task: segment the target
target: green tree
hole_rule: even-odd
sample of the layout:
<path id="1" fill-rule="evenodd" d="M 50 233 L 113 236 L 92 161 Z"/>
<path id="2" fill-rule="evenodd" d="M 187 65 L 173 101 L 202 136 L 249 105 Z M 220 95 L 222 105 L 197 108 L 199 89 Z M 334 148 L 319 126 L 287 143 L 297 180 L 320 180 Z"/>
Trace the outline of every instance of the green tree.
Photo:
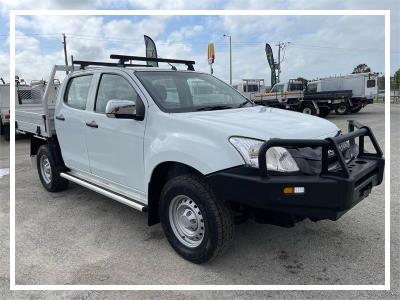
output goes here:
<path id="1" fill-rule="evenodd" d="M 357 65 L 353 70 L 352 74 L 363 73 L 367 73 L 371 72 L 371 68 L 366 64 L 362 63 L 362 64 Z"/>
<path id="2" fill-rule="evenodd" d="M 304 84 L 307 84 L 308 80 L 302 77 L 298 77 L 296 80 L 300 81 Z"/>
<path id="3" fill-rule="evenodd" d="M 394 74 L 394 79 L 396 83 L 400 83 L 400 67 Z"/>

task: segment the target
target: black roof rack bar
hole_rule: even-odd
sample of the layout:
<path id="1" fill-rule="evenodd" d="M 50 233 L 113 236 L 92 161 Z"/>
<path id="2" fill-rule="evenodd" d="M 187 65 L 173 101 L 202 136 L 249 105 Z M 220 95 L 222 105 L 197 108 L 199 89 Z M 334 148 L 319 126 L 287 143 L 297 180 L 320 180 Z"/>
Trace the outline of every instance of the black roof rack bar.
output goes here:
<path id="1" fill-rule="evenodd" d="M 193 66 L 195 63 L 195 61 L 185 60 L 174 59 L 156 58 L 145 57 L 133 56 L 123 55 L 111 54 L 110 57 L 112 59 L 119 59 L 119 63 L 122 64 L 126 62 L 127 61 L 136 61 L 157 62 L 162 62 L 169 63 L 174 64 L 172 63 L 179 64 L 184 64 L 188 67 L 188 71 L 189 70 L 195 71 Z"/>
<path id="2" fill-rule="evenodd" d="M 102 62 L 90 61 L 86 61 L 74 60 L 73 63 L 73 65 L 80 65 L 80 69 L 83 69 L 88 66 L 100 66 L 119 67 L 148 67 L 147 65 L 141 64 L 123 64 L 111 62 Z"/>

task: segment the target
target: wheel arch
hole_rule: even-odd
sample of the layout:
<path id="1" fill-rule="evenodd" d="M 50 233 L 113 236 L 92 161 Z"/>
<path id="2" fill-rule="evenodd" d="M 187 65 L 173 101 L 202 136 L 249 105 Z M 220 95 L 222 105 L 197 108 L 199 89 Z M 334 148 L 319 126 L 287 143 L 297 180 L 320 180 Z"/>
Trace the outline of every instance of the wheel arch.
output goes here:
<path id="1" fill-rule="evenodd" d="M 154 225 L 160 222 L 159 211 L 159 203 L 161 191 L 166 182 L 171 178 L 181 175 L 186 174 L 196 174 L 200 176 L 205 176 L 201 172 L 193 167 L 183 163 L 174 161 L 167 161 L 159 164 L 153 169 L 148 186 L 148 226 Z"/>
<path id="2" fill-rule="evenodd" d="M 45 139 L 37 138 L 33 136 L 31 136 L 30 149 L 30 155 L 33 156 L 37 155 L 38 151 L 41 146 L 45 145 L 49 148 L 49 152 L 53 159 L 57 167 L 59 167 L 61 171 L 62 170 L 66 169 L 62 156 L 61 149 L 58 140 L 56 136 L 49 138 Z"/>

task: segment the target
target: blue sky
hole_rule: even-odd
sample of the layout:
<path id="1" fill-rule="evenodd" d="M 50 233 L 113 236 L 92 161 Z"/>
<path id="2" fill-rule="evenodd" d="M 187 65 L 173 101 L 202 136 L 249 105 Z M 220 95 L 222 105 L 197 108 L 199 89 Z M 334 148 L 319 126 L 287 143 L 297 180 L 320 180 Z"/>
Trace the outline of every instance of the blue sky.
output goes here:
<path id="1" fill-rule="evenodd" d="M 17 73 L 28 80 L 46 78 L 52 64 L 63 63 L 61 32 L 66 33 L 69 54 L 73 54 L 75 59 L 107 60 L 109 53 L 144 55 L 143 33 L 153 37 L 157 45 L 159 56 L 166 57 L 195 59 L 198 70 L 209 71 L 206 61 L 207 42 L 214 42 L 216 51 L 215 75 L 224 80 L 229 80 L 229 48 L 228 39 L 222 37 L 223 33 L 232 34 L 233 50 L 233 66 L 234 82 L 244 78 L 264 78 L 269 84 L 270 72 L 264 50 L 265 42 L 271 42 L 276 57 L 277 49 L 275 45 L 277 40 L 289 42 L 282 65 L 282 80 L 302 76 L 310 79 L 327 76 L 350 73 L 353 67 L 359 63 L 367 63 L 375 72 L 384 72 L 384 19 L 380 16 L 334 16 L 330 17 L 302 16 L 297 17 L 279 16 L 270 17 L 198 16 L 145 17 L 133 16 L 50 17 L 17 17 Z M 170 8 L 189 8 L 184 1 L 169 1 L 148 0 L 146 3 L 138 1 L 128 1 L 117 7 L 109 1 L 97 1 L 94 6 L 87 1 L 69 1 L 67 6 L 63 1 L 40 2 L 48 8 L 97 8 L 119 9 L 136 8 L 153 8 L 157 6 L 176 5 Z M 0 0 L 3 4 L 0 25 L 0 76 L 7 78 L 8 71 L 4 62 L 8 62 L 8 29 L 7 10 L 12 8 L 25 9 L 34 1 L 26 0 L 16 6 L 12 1 Z M 390 9 L 399 8 L 397 2 L 381 1 L 378 7 L 371 7 L 371 1 L 363 1 L 364 7 L 348 0 L 345 7 L 333 7 L 333 1 L 298 1 L 290 1 L 295 6 L 301 4 L 313 5 L 325 3 L 333 8 L 351 8 L 356 9 L 371 8 Z M 221 1 L 201 1 L 196 8 L 260 8 L 259 1 L 239 1 L 227 4 Z M 399 32 L 399 23 L 396 13 L 392 15 L 392 58 L 391 62 L 392 74 L 400 65 L 400 47 L 398 38 L 393 37 Z M 273 6 L 261 8 L 287 8 L 283 1 L 275 1 Z"/>

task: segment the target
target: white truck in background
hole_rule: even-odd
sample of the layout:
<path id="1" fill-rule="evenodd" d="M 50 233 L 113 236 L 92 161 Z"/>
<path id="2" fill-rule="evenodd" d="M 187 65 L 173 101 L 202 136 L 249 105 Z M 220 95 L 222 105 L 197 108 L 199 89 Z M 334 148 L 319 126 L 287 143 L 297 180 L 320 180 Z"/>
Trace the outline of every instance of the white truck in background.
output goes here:
<path id="1" fill-rule="evenodd" d="M 346 102 L 348 98 L 351 98 L 351 91 L 338 90 L 324 91 L 315 90 L 309 91 L 306 82 L 296 79 L 291 79 L 287 82 L 280 82 L 275 84 L 269 92 L 256 94 L 254 98 L 254 102 L 262 105 L 296 111 L 308 114 L 317 115 L 321 117 L 325 117 L 333 110 L 339 107 L 341 104 Z"/>
<path id="2" fill-rule="evenodd" d="M 378 75 L 374 73 L 358 73 L 356 74 L 352 74 L 341 76 L 322 78 L 318 80 L 308 82 L 307 89 L 310 92 L 320 92 L 339 91 L 350 90 L 352 94 L 351 98 L 348 98 L 347 101 L 335 109 L 336 113 L 341 115 L 349 113 L 357 113 L 364 107 L 369 104 L 373 103 L 373 99 L 378 95 Z"/>
<path id="3" fill-rule="evenodd" d="M 243 79 L 237 84 L 235 84 L 232 86 L 246 97 L 251 100 L 254 100 L 256 95 L 257 95 L 261 93 L 265 93 L 266 91 L 269 87 L 266 87 L 265 84 L 264 79 Z"/>
<path id="4" fill-rule="evenodd" d="M 10 100 L 9 102 L 10 96 L 10 84 L 5 82 L 4 78 L 0 78 L 0 135 L 4 135 L 6 140 L 9 140 L 10 134 Z"/>

